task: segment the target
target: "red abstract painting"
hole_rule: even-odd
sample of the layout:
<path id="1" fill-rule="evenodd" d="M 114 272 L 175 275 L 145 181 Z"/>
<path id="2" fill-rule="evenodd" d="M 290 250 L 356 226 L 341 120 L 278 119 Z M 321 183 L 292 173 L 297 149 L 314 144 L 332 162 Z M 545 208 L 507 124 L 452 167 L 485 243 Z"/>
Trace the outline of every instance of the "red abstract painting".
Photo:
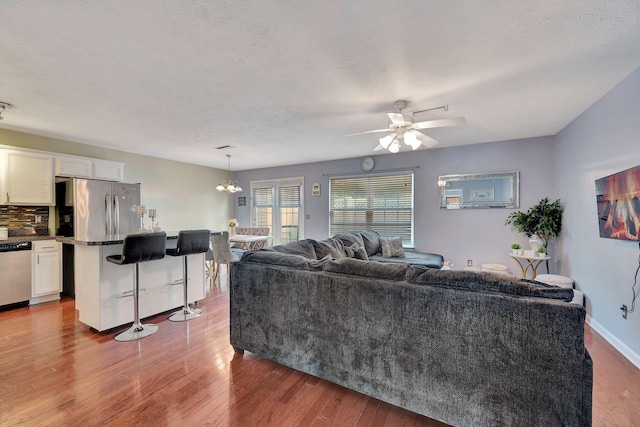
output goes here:
<path id="1" fill-rule="evenodd" d="M 640 165 L 633 168 L 596 180 L 596 194 L 598 210 L 599 226 L 600 237 L 636 241 L 640 240 Z"/>

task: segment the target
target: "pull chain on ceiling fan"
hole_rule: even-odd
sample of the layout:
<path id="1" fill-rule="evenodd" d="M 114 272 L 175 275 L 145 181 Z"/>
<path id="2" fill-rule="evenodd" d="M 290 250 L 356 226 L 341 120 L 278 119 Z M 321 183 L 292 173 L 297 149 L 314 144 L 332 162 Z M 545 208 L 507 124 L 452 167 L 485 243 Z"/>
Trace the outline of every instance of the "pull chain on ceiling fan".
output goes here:
<path id="1" fill-rule="evenodd" d="M 392 133 L 379 139 L 379 145 L 373 150 L 376 151 L 387 149 L 392 153 L 396 153 L 400 151 L 400 140 L 415 150 L 424 144 L 426 148 L 431 148 L 438 144 L 438 141 L 418 131 L 423 129 L 463 125 L 467 122 L 463 117 L 431 120 L 414 123 L 414 114 L 439 110 L 448 111 L 448 106 L 443 106 L 425 110 L 416 111 L 412 112 L 410 116 L 405 116 L 403 112 L 408 102 L 403 100 L 399 100 L 394 103 L 399 113 L 387 113 L 389 121 L 388 128 L 354 133 L 345 135 L 350 136 L 373 133 L 388 132 Z"/>

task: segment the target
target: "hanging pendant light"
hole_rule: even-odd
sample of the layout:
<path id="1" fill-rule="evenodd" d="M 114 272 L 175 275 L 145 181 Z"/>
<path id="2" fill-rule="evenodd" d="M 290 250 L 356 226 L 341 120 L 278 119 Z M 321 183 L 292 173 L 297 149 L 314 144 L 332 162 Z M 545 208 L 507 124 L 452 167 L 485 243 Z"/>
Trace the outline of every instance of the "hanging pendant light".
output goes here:
<path id="1" fill-rule="evenodd" d="M 231 181 L 230 161 L 231 155 L 227 155 L 228 161 L 228 174 L 227 179 L 222 181 L 216 188 L 217 191 L 225 192 L 230 193 L 242 192 L 243 191 L 238 181 Z"/>

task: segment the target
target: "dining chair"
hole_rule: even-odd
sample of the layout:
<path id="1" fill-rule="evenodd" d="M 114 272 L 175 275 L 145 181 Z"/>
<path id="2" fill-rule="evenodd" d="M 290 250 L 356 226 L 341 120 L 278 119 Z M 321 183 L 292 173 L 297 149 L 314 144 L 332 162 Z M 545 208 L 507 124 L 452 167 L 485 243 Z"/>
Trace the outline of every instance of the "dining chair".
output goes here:
<path id="1" fill-rule="evenodd" d="M 209 274 L 213 273 L 213 281 L 217 282 L 219 278 L 220 268 L 221 264 L 225 264 L 227 268 L 227 281 L 229 278 L 229 265 L 231 262 L 239 259 L 239 255 L 232 253 L 229 241 L 229 234 L 226 230 L 221 232 L 211 232 L 211 248 L 207 253 L 206 260 L 212 262 L 216 269 L 211 273 L 211 265 L 209 268 Z"/>

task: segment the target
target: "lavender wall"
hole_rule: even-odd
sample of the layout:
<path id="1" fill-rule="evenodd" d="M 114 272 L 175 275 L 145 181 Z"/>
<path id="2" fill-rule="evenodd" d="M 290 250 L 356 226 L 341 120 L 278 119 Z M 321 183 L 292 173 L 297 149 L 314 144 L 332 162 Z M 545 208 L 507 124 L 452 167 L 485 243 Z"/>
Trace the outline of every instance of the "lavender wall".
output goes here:
<path id="1" fill-rule="evenodd" d="M 463 268 L 467 259 L 472 259 L 475 267 L 487 262 L 495 262 L 507 265 L 515 273 L 519 273 L 517 265 L 507 254 L 510 250 L 510 244 L 517 241 L 526 247 L 527 237 L 504 225 L 506 217 L 513 209 L 479 209 L 439 210 L 438 176 L 457 173 L 471 173 L 519 170 L 521 174 L 521 209 L 526 209 L 544 197 L 555 198 L 555 142 L 553 136 L 512 141 L 495 142 L 476 145 L 387 154 L 375 156 L 376 166 L 372 173 L 389 169 L 402 169 L 413 170 L 415 174 L 415 234 L 416 250 L 440 253 L 457 268 Z M 251 181 L 258 180 L 305 176 L 305 213 L 311 216 L 305 223 L 305 237 L 324 238 L 328 235 L 328 201 L 329 175 L 363 173 L 360 168 L 360 158 L 342 160 L 237 172 L 233 175 L 247 191 L 239 196 L 247 196 L 247 207 L 238 207 L 236 194 L 235 215 L 242 224 L 250 224 L 250 209 L 249 190 Z M 321 197 L 311 197 L 311 186 L 316 182 L 321 183 Z"/>
<path id="2" fill-rule="evenodd" d="M 577 287 L 586 294 L 588 319 L 593 327 L 636 365 L 640 367 L 640 306 L 624 320 L 619 309 L 622 304 L 631 307 L 633 277 L 638 264 L 638 243 L 599 238 L 594 181 L 599 178 L 640 164 L 640 69 L 638 69 L 576 119 L 556 136 L 557 154 L 558 193 L 566 203 L 565 222 L 561 243 L 562 259 L 560 267 L 563 274 L 573 277 Z"/>

